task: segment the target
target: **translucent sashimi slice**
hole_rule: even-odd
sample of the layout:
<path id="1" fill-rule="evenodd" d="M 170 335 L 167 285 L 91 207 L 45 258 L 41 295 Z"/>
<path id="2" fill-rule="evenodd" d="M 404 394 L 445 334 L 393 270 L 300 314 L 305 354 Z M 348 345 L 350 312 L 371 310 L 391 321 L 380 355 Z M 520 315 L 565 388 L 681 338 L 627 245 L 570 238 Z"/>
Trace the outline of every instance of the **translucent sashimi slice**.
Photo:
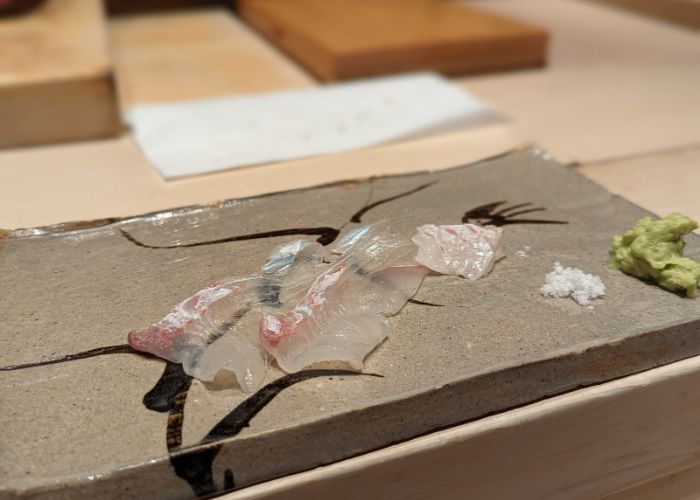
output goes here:
<path id="1" fill-rule="evenodd" d="M 387 327 L 385 317 L 378 315 L 355 315 L 334 318 L 320 330 L 315 330 L 319 327 L 309 322 L 299 324 L 292 338 L 288 337 L 280 342 L 273 348 L 268 348 L 268 352 L 274 355 L 281 369 L 288 373 L 293 373 L 315 363 L 325 361 L 337 361 L 346 363 L 351 367 L 358 370 L 362 370 L 364 358 L 382 342 L 387 337 Z"/>
<path id="2" fill-rule="evenodd" d="M 339 241 L 334 251 L 341 254 L 334 264 L 324 264 L 325 249 L 316 242 L 297 240 L 275 249 L 259 272 L 246 277 L 218 281 L 177 305 L 161 320 L 145 329 L 130 332 L 129 343 L 133 347 L 182 364 L 186 373 L 206 381 L 213 380 L 221 369 L 233 372 L 243 390 L 249 392 L 260 386 L 265 376 L 267 361 L 265 351 L 275 357 L 283 370 L 292 372 L 319 361 L 342 361 L 359 370 L 366 356 L 387 337 L 386 317 L 396 314 L 416 292 L 428 270 L 414 262 L 415 247 L 408 239 L 391 232 L 388 222 L 383 221 L 353 231 Z"/>
<path id="3" fill-rule="evenodd" d="M 149 352 L 159 357 L 175 362 L 180 362 L 187 366 L 193 364 L 199 357 L 203 349 L 213 340 L 226 332 L 229 318 L 232 323 L 236 312 L 247 307 L 259 281 L 259 277 L 251 277 L 220 282 L 199 291 L 176 306 L 161 320 L 144 329 L 130 332 L 128 336 L 129 344 L 137 350 Z"/>
<path id="4" fill-rule="evenodd" d="M 338 246 L 343 252 L 339 260 L 316 277 L 305 294 L 291 310 L 277 314 L 266 314 L 260 321 L 260 339 L 265 350 L 275 358 L 282 369 L 290 373 L 319 361 L 342 361 L 357 369 L 362 368 L 364 358 L 386 338 L 385 316 L 396 314 L 415 293 L 428 271 L 424 267 L 409 263 L 416 248 L 408 241 L 391 232 L 387 223 L 383 221 L 357 230 L 339 242 Z"/>
<path id="5" fill-rule="evenodd" d="M 253 315 L 247 316 L 242 317 L 236 327 L 235 331 L 224 335 L 207 345 L 195 363 L 188 367 L 183 363 L 186 372 L 201 380 L 212 381 L 220 370 L 228 370 L 234 373 L 239 384 L 245 392 L 251 392 L 260 387 L 264 380 L 268 365 L 267 357 L 261 348 L 255 334 L 255 323 Z"/>
<path id="6" fill-rule="evenodd" d="M 490 272 L 495 262 L 505 256 L 501 243 L 502 228 L 492 226 L 481 226 L 472 224 L 450 225 L 437 226 L 428 224 L 417 227 L 417 232 L 411 240 L 418 246 L 418 251 L 415 261 L 441 274 L 460 275 L 472 281 L 481 278 Z"/>
<path id="7" fill-rule="evenodd" d="M 134 348 L 183 365 L 185 372 L 202 380 L 212 381 L 220 369 L 230 370 L 235 374 L 242 389 L 249 392 L 260 386 L 264 378 L 267 364 L 266 356 L 257 339 L 258 318 L 265 312 L 273 310 L 287 303 L 292 306 L 308 287 L 308 283 L 323 269 L 324 248 L 318 243 L 299 240 L 275 249 L 261 271 L 248 277 L 222 280 L 196 293 L 175 306 L 163 319 L 142 330 L 129 332 L 128 342 Z"/>

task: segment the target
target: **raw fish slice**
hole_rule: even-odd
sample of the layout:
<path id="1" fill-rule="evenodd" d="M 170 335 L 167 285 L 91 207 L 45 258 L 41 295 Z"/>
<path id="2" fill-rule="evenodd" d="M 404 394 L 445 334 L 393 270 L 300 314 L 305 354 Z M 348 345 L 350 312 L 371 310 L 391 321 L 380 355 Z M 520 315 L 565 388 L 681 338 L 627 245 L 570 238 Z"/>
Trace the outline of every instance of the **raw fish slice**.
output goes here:
<path id="1" fill-rule="evenodd" d="M 426 267 L 414 265 L 395 265 L 373 274 L 363 299 L 368 303 L 361 310 L 375 309 L 384 316 L 391 316 L 397 314 L 410 298 L 414 296 L 423 280 L 429 271 Z"/>
<path id="2" fill-rule="evenodd" d="M 235 326 L 235 330 L 216 339 L 203 350 L 200 356 L 190 368 L 185 368 L 186 372 L 201 380 L 212 381 L 220 370 L 228 370 L 234 373 L 241 388 L 246 392 L 251 392 L 261 386 L 267 370 L 268 364 L 267 357 L 258 342 L 256 336 L 257 315 L 244 315 Z"/>
<path id="3" fill-rule="evenodd" d="M 423 266 L 414 265 L 393 265 L 371 274 L 353 273 L 348 278 L 348 282 L 329 291 L 337 300 L 323 304 L 322 310 L 317 311 L 316 315 L 328 315 L 333 313 L 335 307 L 340 307 L 338 313 L 349 311 L 353 311 L 365 314 L 380 314 L 384 316 L 391 316 L 397 314 L 406 303 L 416 292 L 429 270 Z"/>
<path id="4" fill-rule="evenodd" d="M 416 249 L 409 240 L 391 231 L 389 220 L 382 220 L 375 223 L 361 227 L 349 233 L 339 240 L 332 252 L 339 253 L 344 257 L 352 256 L 354 263 L 362 268 L 363 272 L 370 273 L 386 268 L 390 265 L 403 264 L 416 265 L 411 256 Z"/>
<path id="5" fill-rule="evenodd" d="M 211 340 L 225 332 L 227 318 L 233 317 L 238 308 L 244 309 L 259 280 L 256 276 L 246 279 L 236 279 L 219 282 L 199 291 L 176 306 L 160 321 L 151 325 L 145 329 L 130 332 L 128 336 L 129 344 L 137 350 L 149 352 L 159 357 L 187 365 L 192 363 Z"/>
<path id="6" fill-rule="evenodd" d="M 502 228 L 492 226 L 482 226 L 471 224 L 460 225 L 423 225 L 417 228 L 417 232 L 411 240 L 418 246 L 418 252 L 415 261 L 441 274 L 460 275 L 472 281 L 481 278 L 490 272 L 495 262 L 505 256 L 501 243 Z"/>
<path id="7" fill-rule="evenodd" d="M 269 353 L 275 356 L 281 369 L 288 373 L 297 372 L 305 367 L 321 361 L 338 361 L 346 363 L 355 370 L 362 370 L 364 358 L 382 342 L 387 337 L 387 330 L 386 319 L 380 315 L 352 315 L 335 317 L 322 327 L 318 324 L 308 321 L 298 324 L 293 336 L 285 338 L 274 346 L 266 346 Z"/>
<path id="8" fill-rule="evenodd" d="M 128 342 L 134 348 L 174 362 L 182 363 L 185 372 L 202 380 L 212 381 L 221 368 L 234 372 L 242 389 L 248 393 L 258 387 L 264 379 L 267 363 L 265 354 L 257 339 L 257 319 L 262 313 L 285 303 L 294 304 L 307 288 L 309 283 L 322 268 L 324 249 L 319 243 L 299 240 L 275 249 L 263 267 L 263 272 L 246 277 L 218 281 L 178 304 L 160 321 L 144 329 L 128 333 Z"/>
<path id="9" fill-rule="evenodd" d="M 343 361 L 358 369 L 362 367 L 364 358 L 386 338 L 385 316 L 396 314 L 415 293 L 428 271 L 423 266 L 406 265 L 414 251 L 413 245 L 390 232 L 386 222 L 380 222 L 353 232 L 338 244 L 344 252 L 340 260 L 316 277 L 306 293 L 292 310 L 279 314 L 266 314 L 260 321 L 260 340 L 267 352 L 274 356 L 281 368 L 289 373 L 319 361 Z"/>
<path id="10" fill-rule="evenodd" d="M 272 250 L 266 262 L 262 267 L 263 274 L 271 274 L 287 276 L 290 271 L 304 271 L 304 267 L 309 266 L 314 267 L 323 262 L 325 251 L 324 247 L 315 241 L 295 240 L 287 244 L 279 246 Z"/>

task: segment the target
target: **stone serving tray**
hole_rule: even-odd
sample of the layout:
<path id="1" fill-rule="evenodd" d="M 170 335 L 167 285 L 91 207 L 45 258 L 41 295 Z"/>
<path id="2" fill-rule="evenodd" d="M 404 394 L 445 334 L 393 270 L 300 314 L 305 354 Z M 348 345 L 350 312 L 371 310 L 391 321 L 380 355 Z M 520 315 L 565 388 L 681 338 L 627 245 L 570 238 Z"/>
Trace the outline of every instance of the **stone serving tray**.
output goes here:
<path id="1" fill-rule="evenodd" d="M 700 354 L 700 301 L 682 297 L 606 268 L 611 236 L 627 229 L 646 212 L 532 148 L 445 171 L 369 179 L 114 220 L 75 223 L 11 232 L 0 240 L 1 328 L 0 339 L 0 497 L 49 495 L 53 498 L 188 498 L 212 495 L 329 463 L 442 428 L 549 396 Z M 246 396 L 228 376 L 206 385 L 183 374 L 179 365 L 133 352 L 126 343 L 127 333 L 160 319 L 174 304 L 217 279 L 257 271 L 273 247 L 301 236 L 329 243 L 347 230 L 385 218 L 408 237 L 423 223 L 454 224 L 466 219 L 502 225 L 507 255 L 488 276 L 474 283 L 456 277 L 428 276 L 412 301 L 390 320 L 390 337 L 367 358 L 365 374 L 353 374 L 337 368 L 316 368 L 286 376 L 272 365 L 264 389 Z M 568 299 L 543 298 L 538 291 L 555 261 L 599 275 L 607 287 L 606 297 L 587 310 Z M 700 258 L 700 237 L 688 236 L 687 255 Z"/>

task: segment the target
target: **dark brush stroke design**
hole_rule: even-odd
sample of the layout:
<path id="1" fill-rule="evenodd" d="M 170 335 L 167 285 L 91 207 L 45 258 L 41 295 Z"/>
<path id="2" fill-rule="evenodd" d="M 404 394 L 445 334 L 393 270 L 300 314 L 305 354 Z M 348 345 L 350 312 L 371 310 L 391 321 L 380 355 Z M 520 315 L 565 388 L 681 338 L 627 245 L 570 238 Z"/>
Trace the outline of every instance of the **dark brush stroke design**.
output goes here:
<path id="1" fill-rule="evenodd" d="M 175 394 L 168 401 L 171 405 L 169 410 L 166 431 L 166 445 L 169 452 L 180 447 L 182 443 L 182 428 L 184 420 L 184 412 L 185 404 L 192 381 L 192 376 L 186 375 L 180 380 L 184 383 Z"/>
<path id="2" fill-rule="evenodd" d="M 542 207 L 538 207 L 524 208 L 530 207 L 533 203 L 523 203 L 504 208 L 498 211 L 493 211 L 507 201 L 498 201 L 477 207 L 465 212 L 462 218 L 463 223 L 474 221 L 501 227 L 510 224 L 567 224 L 567 221 L 536 219 L 514 219 L 517 215 L 547 210 Z"/>
<path id="3" fill-rule="evenodd" d="M 151 245 L 140 241 L 123 228 L 120 229 L 121 234 L 128 240 L 139 247 L 151 249 L 166 249 L 187 248 L 213 245 L 230 242 L 243 241 L 268 238 L 291 235 L 315 235 L 319 236 L 316 241 L 322 245 L 325 246 L 336 240 L 340 230 L 330 227 L 311 227 L 309 228 L 296 228 L 271 231 L 234 236 L 212 240 L 207 240 L 193 243 L 169 245 Z"/>
<path id="4" fill-rule="evenodd" d="M 432 181 L 405 192 L 380 200 L 365 206 L 352 215 L 349 222 L 360 223 L 363 215 L 377 206 L 405 197 L 423 190 L 437 183 L 439 181 Z"/>
<path id="5" fill-rule="evenodd" d="M 224 486 L 223 491 L 227 491 L 231 490 L 235 488 L 235 482 L 233 472 L 231 469 L 225 469 L 224 472 Z"/>
<path id="6" fill-rule="evenodd" d="M 368 374 L 349 370 L 335 369 L 310 369 L 286 375 L 268 384 L 241 403 L 215 425 L 196 445 L 184 450 L 176 450 L 169 444 L 182 442 L 168 432 L 168 439 L 171 463 L 177 475 L 188 483 L 197 496 L 211 495 L 217 491 L 212 472 L 213 463 L 222 446 L 218 441 L 235 436 L 243 429 L 248 426 L 251 420 L 280 393 L 285 389 L 308 379 L 327 376 L 355 376 L 360 375 L 382 377 L 377 374 Z M 175 409 L 171 411 L 169 418 L 169 428 L 172 415 L 181 424 L 186 394 Z M 224 489 L 235 489 L 234 475 L 231 470 L 227 469 L 224 476 Z"/>
<path id="7" fill-rule="evenodd" d="M 145 394 L 142 401 L 145 407 L 150 410 L 158 412 L 168 412 L 178 405 L 176 400 L 180 393 L 189 389 L 192 377 L 185 373 L 181 364 L 168 361 L 167 362 L 163 373 L 152 389 Z"/>
<path id="8" fill-rule="evenodd" d="M 23 364 L 0 367 L 0 371 L 10 371 L 48 365 L 94 357 L 103 355 L 114 354 L 136 354 L 148 357 L 155 357 L 150 354 L 136 350 L 127 344 L 120 344 L 109 346 L 101 347 L 77 353 L 65 355 L 60 357 L 38 362 L 27 363 Z"/>
<path id="9" fill-rule="evenodd" d="M 243 428 L 248 426 L 251 419 L 256 415 L 283 390 L 297 383 L 313 378 L 327 376 L 354 376 L 359 375 L 381 377 L 381 375 L 342 369 L 309 369 L 283 376 L 260 389 L 254 394 L 248 398 L 216 424 L 200 442 L 202 444 L 213 442 L 238 434 Z"/>
<path id="10" fill-rule="evenodd" d="M 95 348 L 87 351 L 69 354 L 48 360 L 0 367 L 0 371 L 11 371 L 48 365 L 78 360 L 104 355 L 113 354 L 134 354 L 149 358 L 161 359 L 147 352 L 136 350 L 128 344 L 113 345 Z M 210 341 L 214 341 L 222 335 L 250 310 L 246 308 L 237 311 L 234 315 L 231 320 L 223 324 L 218 331 L 213 334 Z"/>
<path id="11" fill-rule="evenodd" d="M 416 299 L 409 299 L 408 302 L 413 304 L 420 305 L 435 307 L 447 307 L 443 304 L 439 304 L 423 301 Z"/>
<path id="12" fill-rule="evenodd" d="M 409 302 L 417 305 L 435 307 L 461 308 L 468 308 L 468 305 L 460 304 L 443 304 L 435 303 L 414 299 L 409 299 L 408 303 Z"/>
<path id="13" fill-rule="evenodd" d="M 292 235 L 317 235 L 318 237 L 316 241 L 322 245 L 327 246 L 336 240 L 341 230 L 332 227 L 320 226 L 321 227 L 295 228 L 278 230 L 234 236 L 212 240 L 207 240 L 193 243 L 168 245 L 152 245 L 141 241 L 135 237 L 125 229 L 120 228 L 120 232 L 127 240 L 136 245 L 143 248 L 154 249 L 165 249 L 188 248 L 212 245 L 231 242 L 242 241 Z M 363 215 L 374 208 L 378 206 L 418 192 L 437 183 L 439 181 L 432 181 L 402 193 L 374 202 L 363 207 L 350 217 L 350 222 L 360 223 Z"/>
<path id="14" fill-rule="evenodd" d="M 170 455 L 170 462 L 175 471 L 176 475 L 187 482 L 197 497 L 202 497 L 210 495 L 218 491 L 213 476 L 213 463 L 221 448 L 220 443 L 219 445 L 207 446 L 183 453 Z M 235 488 L 235 482 L 232 473 L 230 480 L 232 484 L 230 489 Z"/>

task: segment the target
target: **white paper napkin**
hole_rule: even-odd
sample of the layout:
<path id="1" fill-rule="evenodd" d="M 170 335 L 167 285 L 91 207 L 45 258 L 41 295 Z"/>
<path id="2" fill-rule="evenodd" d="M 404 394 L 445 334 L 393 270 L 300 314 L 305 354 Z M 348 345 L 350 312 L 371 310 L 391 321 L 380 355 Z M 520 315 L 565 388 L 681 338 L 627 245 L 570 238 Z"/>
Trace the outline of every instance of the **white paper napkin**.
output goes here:
<path id="1" fill-rule="evenodd" d="M 430 131 L 452 124 L 474 125 L 495 117 L 487 105 L 438 75 L 421 73 L 322 86 L 318 88 L 163 104 L 142 105 L 131 108 L 126 115 L 136 141 L 146 156 L 166 178 L 191 175 L 230 168 L 350 150 Z"/>

